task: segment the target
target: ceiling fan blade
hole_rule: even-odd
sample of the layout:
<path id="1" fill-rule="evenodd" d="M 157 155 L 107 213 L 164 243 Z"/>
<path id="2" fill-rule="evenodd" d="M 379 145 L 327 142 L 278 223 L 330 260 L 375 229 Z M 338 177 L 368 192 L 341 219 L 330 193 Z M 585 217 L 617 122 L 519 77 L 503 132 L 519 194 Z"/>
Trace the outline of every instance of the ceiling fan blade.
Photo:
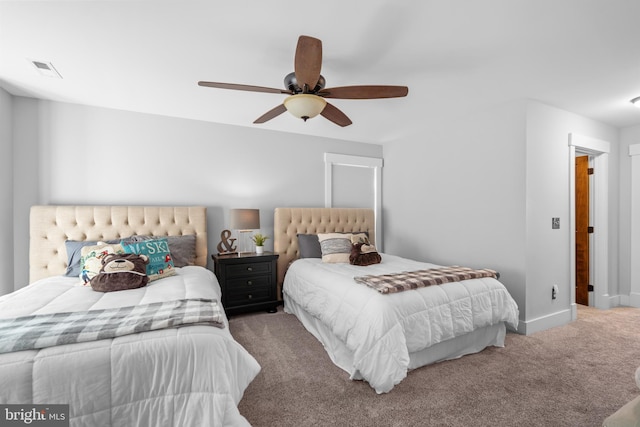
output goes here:
<path id="1" fill-rule="evenodd" d="M 293 92 L 289 90 L 257 86 L 238 84 L 226 83 L 199 81 L 198 84 L 200 86 L 227 89 L 247 91 L 259 92 L 281 94 L 293 94 Z"/>
<path id="2" fill-rule="evenodd" d="M 286 111 L 284 104 L 280 104 L 267 112 L 253 122 L 254 124 L 258 124 L 265 123 L 265 122 L 274 118 Z"/>
<path id="3" fill-rule="evenodd" d="M 328 88 L 318 91 L 317 95 L 327 98 L 350 99 L 373 99 L 386 98 L 403 97 L 408 94 L 408 87 L 404 86 L 367 85 L 360 86 L 351 86 Z"/>
<path id="4" fill-rule="evenodd" d="M 322 116 L 340 126 L 343 127 L 350 125 L 352 122 L 343 112 L 336 107 L 329 103 L 327 103 L 325 107 L 321 113 Z"/>
<path id="5" fill-rule="evenodd" d="M 294 68 L 296 78 L 298 86 L 304 90 L 305 83 L 309 91 L 314 89 L 319 79 L 321 70 L 322 58 L 322 44 L 321 40 L 307 36 L 300 36 L 298 42 L 295 55 Z"/>

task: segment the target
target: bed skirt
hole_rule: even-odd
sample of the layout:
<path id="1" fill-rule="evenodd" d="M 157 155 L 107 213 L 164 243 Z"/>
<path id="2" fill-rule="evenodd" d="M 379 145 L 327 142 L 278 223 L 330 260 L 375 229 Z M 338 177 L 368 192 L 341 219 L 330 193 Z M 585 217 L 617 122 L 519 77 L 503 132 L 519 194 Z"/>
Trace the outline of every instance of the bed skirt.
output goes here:
<path id="1" fill-rule="evenodd" d="M 479 352 L 489 346 L 503 347 L 506 335 L 506 326 L 504 322 L 477 329 L 469 333 L 437 344 L 417 352 L 409 353 L 410 360 L 409 365 L 410 370 L 434 363 L 458 358 L 462 356 Z M 308 313 L 292 300 L 287 298 L 285 293 L 284 304 L 284 311 L 297 317 L 306 329 L 320 341 L 323 345 L 333 363 L 348 373 L 351 380 L 360 380 L 364 379 L 358 371 L 353 369 L 353 352 L 348 349 L 342 340 L 336 337 L 327 326 Z"/>

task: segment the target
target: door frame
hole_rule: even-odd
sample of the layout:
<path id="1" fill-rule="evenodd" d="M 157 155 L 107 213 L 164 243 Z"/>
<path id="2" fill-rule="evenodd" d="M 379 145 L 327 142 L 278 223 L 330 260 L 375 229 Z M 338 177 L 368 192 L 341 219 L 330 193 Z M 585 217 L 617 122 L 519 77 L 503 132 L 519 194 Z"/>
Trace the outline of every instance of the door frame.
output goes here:
<path id="1" fill-rule="evenodd" d="M 325 207 L 329 208 L 332 207 L 333 197 L 332 191 L 333 187 L 333 166 L 336 165 L 363 168 L 369 168 L 373 169 L 374 205 L 372 208 L 374 210 L 375 232 L 375 244 L 377 249 L 381 252 L 383 251 L 382 210 L 382 175 L 383 159 L 370 157 L 332 153 L 324 152 L 325 170 Z"/>
<path id="2" fill-rule="evenodd" d="M 637 185 L 640 181 L 640 144 L 629 145 L 629 155 L 631 158 L 631 217 L 630 224 L 631 228 L 630 249 L 630 259 L 635 260 L 640 253 L 640 218 L 637 217 L 640 215 L 640 191 Z M 630 288 L 629 299 L 627 304 L 633 307 L 640 307 L 640 264 L 631 262 L 630 267 Z"/>
<path id="3" fill-rule="evenodd" d="M 577 320 L 577 308 L 575 300 L 575 287 L 576 283 L 575 270 L 576 257 L 575 250 L 575 231 L 576 223 L 575 216 L 576 212 L 575 203 L 575 160 L 576 152 L 592 156 L 594 169 L 593 210 L 593 218 L 592 223 L 594 227 L 593 244 L 594 273 L 592 278 L 594 291 L 594 307 L 601 309 L 610 309 L 610 300 L 608 292 L 608 275 L 609 253 L 608 249 L 609 233 L 608 221 L 609 213 L 608 199 L 609 185 L 609 162 L 610 142 L 588 137 L 570 132 L 569 137 L 569 208 L 570 224 L 569 228 L 570 254 L 570 279 L 572 320 Z"/>

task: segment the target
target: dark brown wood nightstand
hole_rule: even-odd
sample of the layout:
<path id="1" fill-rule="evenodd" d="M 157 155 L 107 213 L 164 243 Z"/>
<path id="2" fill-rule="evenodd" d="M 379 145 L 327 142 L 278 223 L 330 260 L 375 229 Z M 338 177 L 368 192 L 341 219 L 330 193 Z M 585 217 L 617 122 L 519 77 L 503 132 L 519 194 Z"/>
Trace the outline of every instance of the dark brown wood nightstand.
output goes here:
<path id="1" fill-rule="evenodd" d="M 212 255 L 214 262 L 214 271 L 222 290 L 222 303 L 228 316 L 235 314 L 252 311 L 265 310 L 269 312 L 276 312 L 278 303 L 277 296 L 277 287 L 276 264 L 279 255 L 271 252 L 260 254 L 252 253 L 248 254 Z"/>

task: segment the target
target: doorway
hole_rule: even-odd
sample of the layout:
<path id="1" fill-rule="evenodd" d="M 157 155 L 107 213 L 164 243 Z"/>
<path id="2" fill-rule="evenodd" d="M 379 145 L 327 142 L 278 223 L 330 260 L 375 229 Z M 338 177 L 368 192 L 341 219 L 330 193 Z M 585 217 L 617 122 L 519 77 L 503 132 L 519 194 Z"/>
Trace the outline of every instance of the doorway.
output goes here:
<path id="1" fill-rule="evenodd" d="M 575 134 L 569 133 L 569 182 L 570 213 L 569 218 L 571 223 L 568 230 L 569 240 L 570 265 L 569 270 L 570 277 L 571 311 L 572 320 L 577 320 L 577 306 L 575 293 L 576 279 L 576 253 L 575 249 L 576 241 L 576 233 L 575 164 L 576 152 L 590 156 L 595 173 L 593 177 L 593 187 L 590 191 L 592 204 L 590 221 L 596 232 L 592 236 L 592 241 L 590 255 L 591 285 L 593 285 L 593 306 L 600 309 L 609 309 L 611 304 L 608 292 L 609 237 L 608 228 L 609 206 L 608 199 L 609 186 L 608 182 L 610 142 Z"/>
<path id="2" fill-rule="evenodd" d="M 590 181 L 590 177 L 593 173 L 593 168 L 589 167 L 590 159 L 588 155 L 576 155 L 575 160 L 575 271 L 575 303 L 582 305 L 590 305 L 589 291 L 593 289 L 591 285 L 590 263 L 590 235 L 595 230 L 590 225 L 591 188 Z"/>

